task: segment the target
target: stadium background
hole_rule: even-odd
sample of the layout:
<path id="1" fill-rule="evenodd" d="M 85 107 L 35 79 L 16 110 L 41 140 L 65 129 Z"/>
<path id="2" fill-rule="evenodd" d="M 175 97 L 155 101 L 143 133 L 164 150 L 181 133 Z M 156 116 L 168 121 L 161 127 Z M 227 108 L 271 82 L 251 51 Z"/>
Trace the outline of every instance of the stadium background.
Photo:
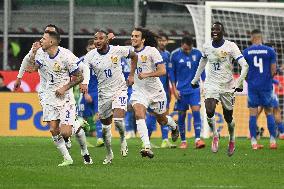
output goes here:
<path id="1" fill-rule="evenodd" d="M 17 0 L 5 0 L 0 2 L 0 41 L 1 57 L 0 69 L 5 78 L 4 82 L 10 87 L 12 86 L 17 74 L 14 70 L 18 70 L 22 59 L 28 52 L 33 41 L 41 37 L 44 26 L 51 23 L 59 26 L 62 34 L 62 41 L 61 46 L 68 48 L 74 52 L 79 57 L 85 54 L 85 48 L 88 39 L 92 38 L 94 32 L 100 29 L 115 33 L 116 38 L 111 44 L 123 45 L 126 40 L 130 39 L 130 35 L 134 26 L 144 26 L 158 33 L 167 33 L 171 39 L 167 49 L 171 51 L 180 46 L 180 38 L 185 35 L 192 35 L 196 41 L 198 47 L 198 41 L 197 39 L 200 35 L 195 28 L 205 23 L 198 24 L 194 23 L 194 15 L 189 12 L 185 4 L 197 6 L 204 6 L 204 1 L 191 0 L 185 1 L 162 1 L 150 0 L 146 1 L 132 0 Z M 41 121 L 42 114 L 35 91 L 38 83 L 38 76 L 36 72 L 31 74 L 26 74 L 23 80 L 26 82 L 22 89 L 26 93 L 0 93 L 0 136 L 50 136 L 48 129 Z M 237 125 L 236 136 L 248 136 L 248 110 L 246 107 L 246 95 L 245 92 L 236 96 L 235 117 Z M 283 63 L 284 54 L 281 48 L 282 47 L 284 38 L 280 38 L 276 40 L 268 42 L 275 46 L 278 53 L 278 63 L 280 67 Z M 224 137 L 228 133 L 222 116 L 222 112 L 219 106 L 216 112 L 217 127 L 223 128 L 221 132 Z M 248 34 L 234 38 L 242 51 L 244 44 L 249 44 L 249 39 Z M 283 111 L 283 90 L 276 89 L 280 99 L 281 108 Z M 258 124 L 266 129 L 266 122 L 262 114 Z M 191 119 L 190 112 L 188 112 L 187 120 L 189 127 L 186 129 L 191 130 Z M 283 85 L 283 72 L 280 72 L 279 79 Z M 239 68 L 236 64 L 235 69 L 236 77 L 239 73 Z M 158 129 L 153 136 L 160 136 L 160 130 Z M 283 16 L 277 24 L 283 25 Z M 217 14 L 230 15 L 227 13 L 214 12 Z M 171 111 L 173 108 L 174 98 L 171 103 Z M 227 32 L 228 39 L 233 37 Z M 186 134 L 192 136 L 193 131 Z M 239 26 L 233 26 L 237 30 Z M 206 131 L 202 134 L 207 136 Z M 279 28 L 276 30 L 284 31 Z M 175 112 L 171 112 L 174 116 Z M 114 135 L 117 136 L 116 131 Z"/>

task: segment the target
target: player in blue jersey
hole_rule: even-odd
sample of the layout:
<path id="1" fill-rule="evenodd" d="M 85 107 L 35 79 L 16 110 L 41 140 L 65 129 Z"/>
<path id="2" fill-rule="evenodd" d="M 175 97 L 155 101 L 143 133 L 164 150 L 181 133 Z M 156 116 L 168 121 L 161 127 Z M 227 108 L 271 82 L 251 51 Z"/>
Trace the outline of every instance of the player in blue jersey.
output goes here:
<path id="1" fill-rule="evenodd" d="M 274 91 L 273 96 L 273 103 L 272 101 L 273 113 L 275 119 L 276 129 L 277 131 L 278 129 L 279 139 L 284 140 L 284 128 L 283 121 L 281 115 L 281 109 L 280 109 L 278 96 L 275 90 L 272 91 Z M 284 87 L 280 84 L 279 80 L 273 79 L 273 84 L 278 86 L 280 90 L 281 89 Z M 258 110 L 258 112 L 257 119 L 263 110 L 263 107 L 259 107 Z M 262 127 L 261 129 L 263 129 Z"/>
<path id="2" fill-rule="evenodd" d="M 165 34 L 160 34 L 158 40 L 158 46 L 157 46 L 160 53 L 165 64 L 167 74 L 160 76 L 160 79 L 163 85 L 167 98 L 167 105 L 166 103 L 167 111 L 167 115 L 169 112 L 170 97 L 169 76 L 169 68 L 170 56 L 170 52 L 166 50 L 166 47 L 168 43 L 168 36 Z M 168 139 L 168 137 L 169 127 L 165 125 L 166 126 L 161 126 L 162 136 L 162 141 L 161 148 L 176 148 L 176 145 L 172 144 Z M 156 129 L 156 125 L 157 121 L 156 117 L 152 114 L 151 113 L 147 113 L 146 122 L 148 129 L 148 134 L 150 138 L 152 133 Z"/>
<path id="3" fill-rule="evenodd" d="M 88 93 L 82 94 L 81 98 L 79 100 L 79 113 L 78 111 L 79 117 L 83 117 L 88 123 L 90 126 L 90 132 L 94 131 L 95 129 L 97 139 L 96 146 L 101 148 L 104 144 L 102 137 L 102 126 L 100 121 L 98 118 L 98 88 L 97 86 L 98 82 L 96 77 L 91 68 L 90 71 L 90 81 L 88 87 Z M 94 41 L 94 39 L 90 39 L 86 48 L 87 52 L 95 48 Z M 90 146 L 90 144 L 87 145 Z"/>
<path id="4" fill-rule="evenodd" d="M 199 149 L 205 147 L 205 143 L 200 138 L 201 127 L 200 104 L 200 88 L 193 89 L 190 84 L 195 75 L 197 69 L 201 58 L 203 54 L 198 50 L 193 47 L 193 41 L 192 37 L 186 36 L 181 39 L 181 47 L 173 51 L 171 55 L 171 59 L 170 74 L 170 78 L 172 83 L 174 96 L 177 100 L 175 108 L 178 112 L 178 122 L 181 138 L 181 143 L 179 147 L 182 149 L 186 149 L 188 147 L 186 139 L 185 125 L 186 111 L 191 107 L 192 112 L 194 121 L 195 139 L 195 148 Z M 202 81 L 205 77 L 204 71 L 202 75 Z"/>
<path id="5" fill-rule="evenodd" d="M 273 48 L 262 44 L 262 36 L 261 31 L 256 29 L 251 32 L 251 39 L 252 45 L 244 50 L 243 54 L 245 58 L 249 65 L 248 78 L 247 76 L 248 88 L 248 105 L 250 114 L 249 123 L 249 128 L 250 132 L 252 149 L 255 150 L 263 148 L 263 145 L 257 144 L 256 133 L 256 119 L 258 112 L 258 106 L 263 106 L 267 118 L 267 122 L 268 128 L 270 135 L 270 149 L 277 149 L 276 137 L 275 120 L 273 114 L 273 105 L 272 107 L 273 99 L 273 77 L 276 73 L 276 54 Z"/>

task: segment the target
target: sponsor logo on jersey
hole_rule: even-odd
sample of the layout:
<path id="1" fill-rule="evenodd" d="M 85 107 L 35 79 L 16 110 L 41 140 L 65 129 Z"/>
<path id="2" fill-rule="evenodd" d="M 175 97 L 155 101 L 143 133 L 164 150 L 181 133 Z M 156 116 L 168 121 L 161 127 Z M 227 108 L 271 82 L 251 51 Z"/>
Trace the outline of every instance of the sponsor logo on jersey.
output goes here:
<path id="1" fill-rule="evenodd" d="M 180 59 L 179 62 L 179 63 L 183 63 L 184 61 L 184 59 Z"/>
<path id="2" fill-rule="evenodd" d="M 118 62 L 118 57 L 116 56 L 111 56 L 111 60 L 113 64 L 117 64 Z"/>
<path id="3" fill-rule="evenodd" d="M 141 61 L 142 63 L 146 63 L 147 61 L 147 56 L 143 55 L 141 55 Z"/>

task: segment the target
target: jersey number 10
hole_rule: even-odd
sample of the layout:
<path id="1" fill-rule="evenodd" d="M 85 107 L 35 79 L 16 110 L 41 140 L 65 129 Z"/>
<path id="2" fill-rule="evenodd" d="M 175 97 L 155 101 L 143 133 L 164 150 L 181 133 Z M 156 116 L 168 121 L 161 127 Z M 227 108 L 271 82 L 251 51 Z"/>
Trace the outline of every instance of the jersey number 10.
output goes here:
<path id="1" fill-rule="evenodd" d="M 263 73 L 263 59 L 261 58 L 260 57 L 259 60 L 257 56 L 254 56 L 253 60 L 254 66 L 259 68 L 259 72 L 262 73 Z"/>

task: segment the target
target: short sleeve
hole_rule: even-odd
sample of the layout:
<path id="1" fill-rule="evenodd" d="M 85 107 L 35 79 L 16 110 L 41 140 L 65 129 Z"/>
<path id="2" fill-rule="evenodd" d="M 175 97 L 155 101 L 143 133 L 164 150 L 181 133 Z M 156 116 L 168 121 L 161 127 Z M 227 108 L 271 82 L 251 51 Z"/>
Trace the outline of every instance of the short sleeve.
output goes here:
<path id="1" fill-rule="evenodd" d="M 151 56 L 152 60 L 155 65 L 160 64 L 164 64 L 164 62 L 162 58 L 162 57 L 159 52 L 156 48 L 152 47 L 151 52 Z"/>
<path id="2" fill-rule="evenodd" d="M 71 51 L 68 51 L 67 58 L 68 56 L 67 66 L 68 70 L 71 75 L 78 70 L 78 64 L 77 64 L 80 60 L 79 58 L 74 55 Z"/>
<path id="3" fill-rule="evenodd" d="M 230 47 L 231 45 L 232 54 L 231 54 L 233 58 L 237 61 L 241 58 L 243 57 L 243 56 L 237 45 L 233 42 L 231 42 Z"/>
<path id="4" fill-rule="evenodd" d="M 117 49 L 118 56 L 119 55 L 123 57 L 129 58 L 130 52 L 130 48 L 128 48 L 124 46 L 118 46 L 116 47 Z"/>
<path id="5" fill-rule="evenodd" d="M 271 60 L 270 63 L 272 64 L 276 64 L 276 56 L 277 58 L 275 50 L 273 48 L 269 48 L 270 60 Z"/>

